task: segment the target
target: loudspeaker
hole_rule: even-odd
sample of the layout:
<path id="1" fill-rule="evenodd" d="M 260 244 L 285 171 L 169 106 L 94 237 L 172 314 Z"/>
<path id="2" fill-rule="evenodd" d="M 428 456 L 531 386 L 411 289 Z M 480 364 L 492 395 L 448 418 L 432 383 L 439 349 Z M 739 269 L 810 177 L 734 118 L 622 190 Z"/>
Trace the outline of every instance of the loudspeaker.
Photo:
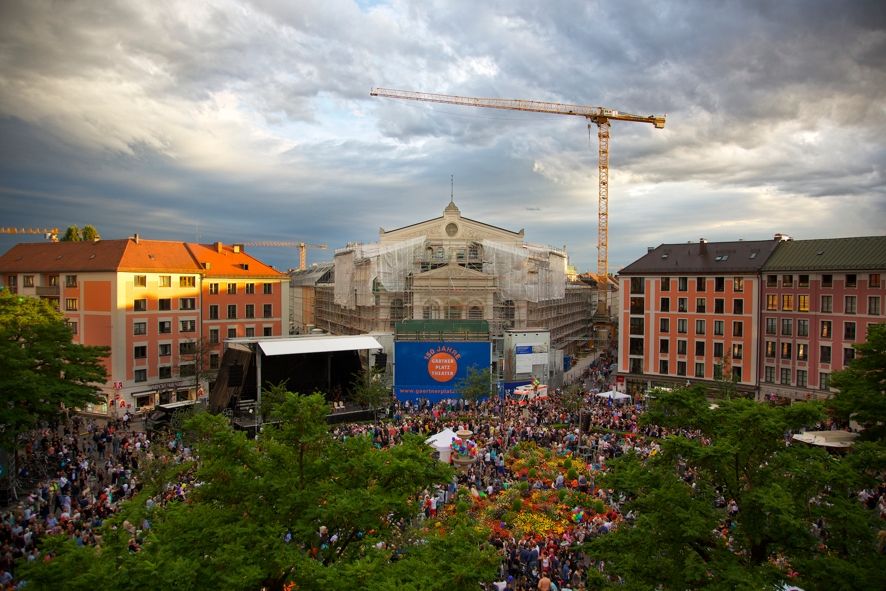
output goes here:
<path id="1" fill-rule="evenodd" d="M 375 359 L 375 367 L 382 369 L 386 368 L 387 362 L 387 354 L 383 352 L 376 354 Z"/>

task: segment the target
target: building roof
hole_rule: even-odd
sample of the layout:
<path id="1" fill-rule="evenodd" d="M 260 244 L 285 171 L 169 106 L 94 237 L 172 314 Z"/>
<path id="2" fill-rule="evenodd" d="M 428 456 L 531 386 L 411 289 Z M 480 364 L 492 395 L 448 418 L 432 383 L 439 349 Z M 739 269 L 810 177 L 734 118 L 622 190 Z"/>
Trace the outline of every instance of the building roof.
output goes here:
<path id="1" fill-rule="evenodd" d="M 313 265 L 306 269 L 294 269 L 289 272 L 290 279 L 290 285 L 295 287 L 300 286 L 313 286 L 321 280 L 323 276 L 334 268 L 334 263 L 330 262 L 326 262 Z"/>
<path id="2" fill-rule="evenodd" d="M 132 238 L 121 241 L 126 245 L 123 254 L 117 263 L 115 270 L 126 272 L 155 272 L 172 271 L 186 273 L 197 273 L 199 269 L 196 261 L 189 251 L 186 244 L 182 242 L 147 240 L 139 238 Z"/>
<path id="3" fill-rule="evenodd" d="M 763 267 L 763 271 L 804 271 L 879 270 L 886 269 L 886 236 L 871 236 L 843 238 L 804 240 L 791 240 L 782 242 Z"/>
<path id="4" fill-rule="evenodd" d="M 14 246 L 0 257 L 0 270 L 9 273 L 46 273 L 83 272 L 88 271 L 99 272 L 116 270 L 126 248 L 127 240 L 103 240 L 95 242 L 43 242 L 21 243 Z"/>
<path id="5" fill-rule="evenodd" d="M 235 277 L 239 276 L 281 278 L 287 275 L 278 271 L 246 253 L 242 246 L 231 246 L 218 242 L 211 245 L 190 243 L 186 245 L 189 251 L 206 277 Z"/>
<path id="6" fill-rule="evenodd" d="M 0 257 L 0 270 L 9 273 L 139 272 L 166 272 L 202 274 L 206 276 L 219 276 L 282 277 L 282 273 L 243 252 L 235 253 L 232 247 L 219 244 L 207 245 L 170 241 L 145 240 L 135 237 L 125 239 L 71 242 L 22 243 L 14 246 Z M 211 263 L 204 269 L 204 262 Z"/>
<path id="7" fill-rule="evenodd" d="M 380 235 L 388 234 L 419 226 L 431 222 L 435 222 L 454 217 L 464 221 L 470 222 L 477 225 L 512 234 L 515 236 L 522 236 L 523 230 L 517 231 L 510 230 L 497 226 L 469 218 L 461 216 L 460 211 L 452 200 L 444 210 L 444 215 L 389 230 L 380 229 Z"/>
<path id="8" fill-rule="evenodd" d="M 643 256 L 619 271 L 619 275 L 682 275 L 703 273 L 708 274 L 757 273 L 779 244 L 778 239 L 758 241 L 709 242 L 703 241 L 680 244 L 663 244 L 649 251 Z"/>

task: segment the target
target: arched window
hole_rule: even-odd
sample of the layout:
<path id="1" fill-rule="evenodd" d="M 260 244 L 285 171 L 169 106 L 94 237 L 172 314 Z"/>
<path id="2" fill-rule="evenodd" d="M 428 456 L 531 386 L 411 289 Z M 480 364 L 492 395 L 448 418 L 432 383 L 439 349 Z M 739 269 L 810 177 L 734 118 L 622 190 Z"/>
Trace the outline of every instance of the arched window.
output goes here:
<path id="1" fill-rule="evenodd" d="M 475 320 L 483 319 L 483 307 L 476 305 L 471 305 L 468 310 L 468 318 Z"/>

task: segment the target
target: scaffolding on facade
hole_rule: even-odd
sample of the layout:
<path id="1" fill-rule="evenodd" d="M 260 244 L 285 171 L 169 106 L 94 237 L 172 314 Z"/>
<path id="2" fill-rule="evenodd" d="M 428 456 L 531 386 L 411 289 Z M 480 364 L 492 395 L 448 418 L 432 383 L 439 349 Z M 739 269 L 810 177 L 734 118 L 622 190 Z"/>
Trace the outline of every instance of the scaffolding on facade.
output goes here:
<path id="1" fill-rule="evenodd" d="M 551 328 L 552 342 L 567 347 L 572 341 L 583 340 L 589 333 L 590 289 L 576 290 L 566 288 L 567 254 L 561 249 L 525 243 L 514 244 L 485 240 L 456 239 L 428 240 L 425 235 L 393 243 L 351 244 L 335 253 L 334 286 L 317 286 L 317 325 L 336 334 L 377 331 L 394 331 L 397 322 L 410 319 L 487 320 L 491 338 L 500 338 L 505 329 L 519 327 Z"/>

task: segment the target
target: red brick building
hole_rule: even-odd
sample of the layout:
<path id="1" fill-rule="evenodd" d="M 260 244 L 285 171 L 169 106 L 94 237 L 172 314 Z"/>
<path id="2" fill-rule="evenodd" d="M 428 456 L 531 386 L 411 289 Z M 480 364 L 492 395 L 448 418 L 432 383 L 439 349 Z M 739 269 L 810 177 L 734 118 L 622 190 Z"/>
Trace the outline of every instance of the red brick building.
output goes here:
<path id="1" fill-rule="evenodd" d="M 829 394 L 830 373 L 841 370 L 855 355 L 853 344 L 866 341 L 868 326 L 885 322 L 883 307 L 886 293 L 886 236 L 831 239 L 784 241 L 762 267 L 763 286 L 761 336 L 762 342 L 760 364 L 761 396 L 794 399 L 822 398 Z"/>
<path id="2" fill-rule="evenodd" d="M 117 400 L 117 405 L 138 408 L 191 399 L 207 391 L 218 367 L 223 339 L 252 336 L 278 336 L 288 333 L 288 277 L 247 254 L 241 246 L 144 240 L 136 238 L 87 242 L 34 243 L 18 244 L 0 257 L 0 280 L 10 292 L 47 299 L 63 313 L 78 343 L 109 346 L 112 352 L 106 363 L 110 381 L 103 387 L 109 400 Z"/>

